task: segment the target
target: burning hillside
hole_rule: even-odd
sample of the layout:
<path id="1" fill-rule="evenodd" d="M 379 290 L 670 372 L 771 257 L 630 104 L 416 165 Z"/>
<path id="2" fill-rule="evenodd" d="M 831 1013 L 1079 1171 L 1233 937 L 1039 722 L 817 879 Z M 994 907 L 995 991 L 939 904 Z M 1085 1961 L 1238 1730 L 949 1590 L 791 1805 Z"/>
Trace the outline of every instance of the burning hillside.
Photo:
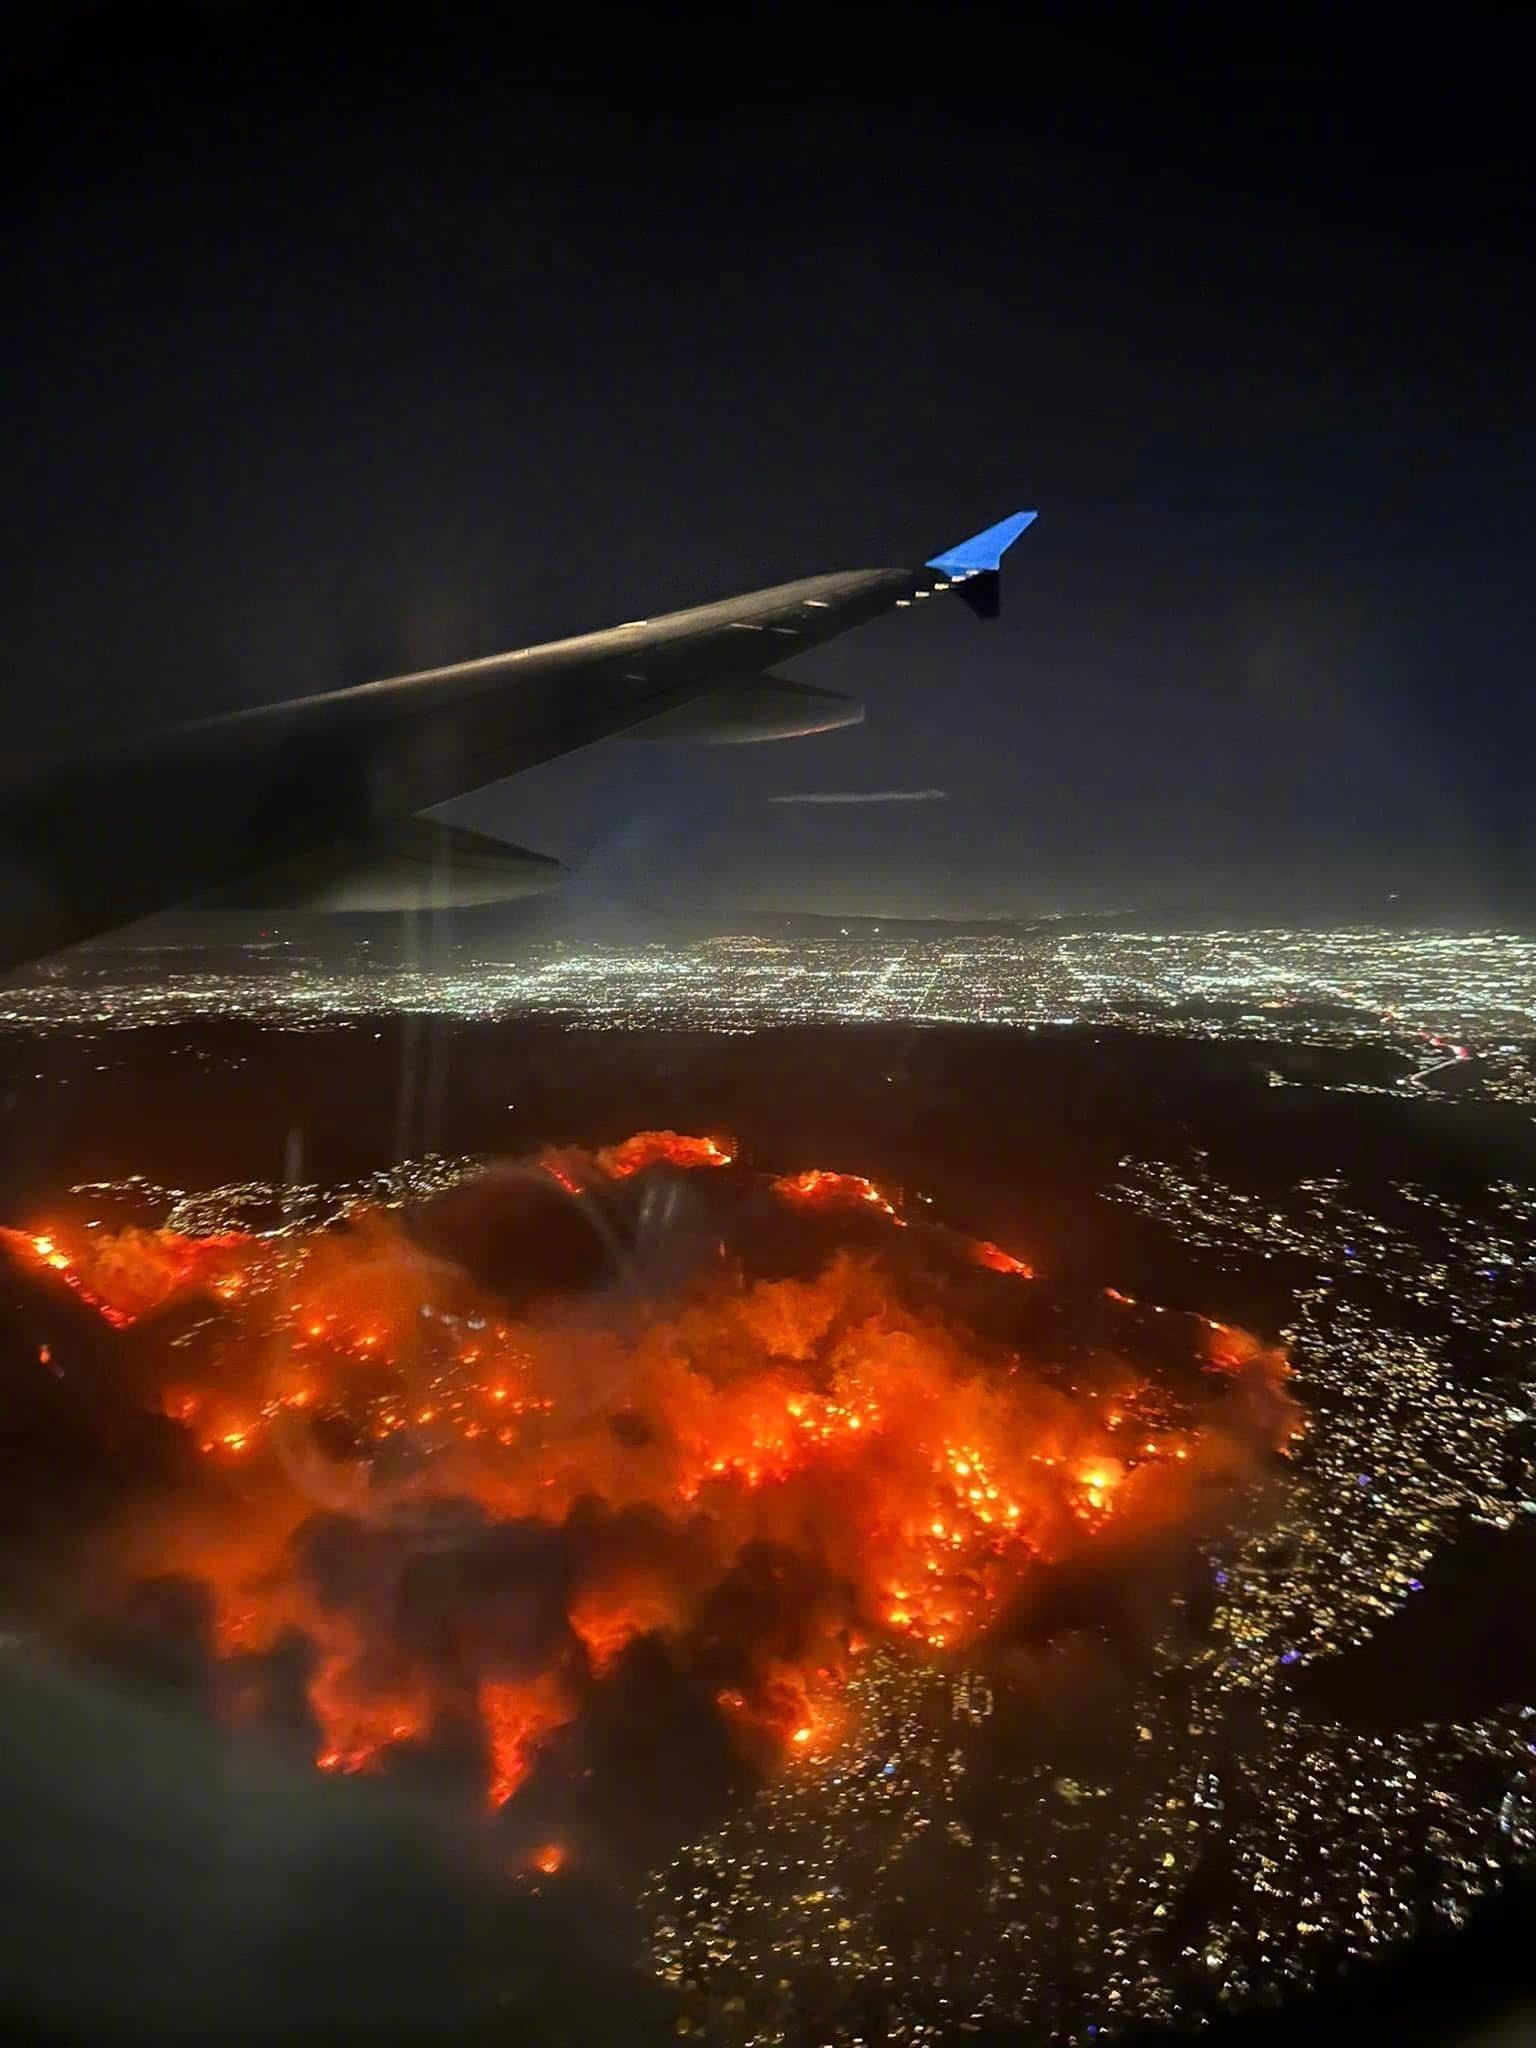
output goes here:
<path id="1" fill-rule="evenodd" d="M 845 1678 L 876 1644 L 921 1659 L 985 1653 L 1042 1569 L 1178 1524 L 1213 1487 L 1243 1478 L 1292 1428 L 1280 1357 L 1233 1329 L 1185 1317 L 1189 1370 L 1178 1400 L 1136 1358 L 1128 1306 L 1099 1304 L 1123 1332 L 1064 1363 L 982 1336 L 958 1309 L 966 1289 L 1033 1288 L 1030 1266 L 1014 1252 L 904 1219 L 897 1199 L 853 1175 L 815 1170 L 770 1180 L 737 1166 L 725 1141 L 649 1132 L 597 1153 L 569 1149 L 516 1169 L 490 1168 L 416 1214 L 364 1208 L 334 1229 L 202 1237 L 46 1223 L 3 1233 L 11 1257 L 132 1333 L 155 1376 L 154 1401 L 200 1452 L 192 1479 L 152 1510 L 136 1509 L 112 1549 L 112 1598 L 181 1583 L 203 1630 L 211 1694 L 235 1720 L 298 1733 L 321 1770 L 362 1773 L 416 1758 L 460 1761 L 492 1809 L 516 1803 L 538 1765 L 579 1775 L 585 1735 L 643 1680 L 657 1717 L 708 1728 L 740 1769 L 773 1771 L 837 1740 Z M 576 1254 L 633 1242 L 635 1215 L 683 1175 L 694 1190 L 699 1260 L 661 1285 L 611 1286 Z M 778 1215 L 801 1233 L 799 1269 L 763 1271 L 751 1247 Z M 494 1283 L 498 1260 L 539 1270 L 517 1290 Z M 948 1295 L 931 1283 L 938 1270 L 970 1275 Z"/>

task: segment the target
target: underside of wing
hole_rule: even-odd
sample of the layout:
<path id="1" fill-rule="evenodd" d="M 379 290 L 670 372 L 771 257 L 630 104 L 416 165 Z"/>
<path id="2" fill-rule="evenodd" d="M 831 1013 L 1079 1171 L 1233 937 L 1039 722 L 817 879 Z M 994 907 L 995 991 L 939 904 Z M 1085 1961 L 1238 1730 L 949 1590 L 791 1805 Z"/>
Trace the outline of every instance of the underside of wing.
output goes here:
<path id="1" fill-rule="evenodd" d="M 371 835 L 333 840 L 197 898 L 198 909 L 301 915 L 421 913 L 508 903 L 556 888 L 566 873 L 561 861 L 440 820 L 413 817 L 385 824 Z"/>
<path id="2" fill-rule="evenodd" d="M 548 879 L 559 864 L 421 820 L 419 812 L 611 735 L 715 744 L 803 736 L 862 718 L 857 702 L 774 673 L 780 665 L 860 624 L 955 589 L 983 617 L 995 614 L 1001 556 L 1036 515 L 1020 512 L 918 565 L 818 575 L 593 634 L 199 722 L 101 751 L 28 765 L 0 783 L 0 876 L 10 909 L 0 931 L 0 968 L 211 892 L 317 908 L 394 910 L 416 900 L 499 901 Z"/>

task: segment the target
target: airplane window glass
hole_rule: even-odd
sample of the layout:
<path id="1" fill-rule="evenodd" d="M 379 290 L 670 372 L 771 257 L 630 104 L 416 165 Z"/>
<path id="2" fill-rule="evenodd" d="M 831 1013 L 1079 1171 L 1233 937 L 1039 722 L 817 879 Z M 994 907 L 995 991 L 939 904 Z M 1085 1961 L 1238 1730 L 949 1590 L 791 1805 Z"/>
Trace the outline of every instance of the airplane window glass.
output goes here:
<path id="1" fill-rule="evenodd" d="M 1056 32 L 980 12 L 817 18 L 815 87 L 748 15 L 728 72 L 689 22 L 549 24 L 537 53 L 468 8 L 395 23 L 253 0 L 242 8 L 63 8 L 21 26 L 1 88 L 10 164 L 8 720 L 0 772 L 0 2014 L 34 2042 L 657 2043 L 819 2048 L 1286 2040 L 1332 2026 L 1406 2043 L 1525 2037 L 1536 1816 L 1535 931 L 1531 857 L 1529 325 L 1511 63 L 1396 85 L 1327 46 Z"/>

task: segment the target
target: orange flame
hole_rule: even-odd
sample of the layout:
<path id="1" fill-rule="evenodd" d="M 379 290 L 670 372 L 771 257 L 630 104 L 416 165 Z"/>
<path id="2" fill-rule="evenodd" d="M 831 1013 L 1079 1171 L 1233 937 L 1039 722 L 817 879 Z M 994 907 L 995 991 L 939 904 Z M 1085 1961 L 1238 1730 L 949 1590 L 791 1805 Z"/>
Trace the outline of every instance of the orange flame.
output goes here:
<path id="1" fill-rule="evenodd" d="M 579 1712 L 583 1688 L 606 1683 L 641 1636 L 708 1659 L 720 1633 L 710 1598 L 757 1553 L 773 1560 L 743 1608 L 795 1611 L 705 1678 L 724 1718 L 754 1755 L 818 1756 L 840 1737 L 839 1674 L 873 1640 L 926 1656 L 966 1651 L 993 1627 L 1036 1565 L 1162 1509 L 1187 1468 L 1222 1469 L 1197 1418 L 1176 1427 L 1115 1368 L 1112 1403 L 1064 1391 L 903 1299 L 896 1273 L 841 1251 L 811 1280 L 747 1281 L 724 1267 L 682 1305 L 639 1328 L 517 1322 L 462 1269 L 425 1251 L 387 1213 L 359 1211 L 345 1228 L 266 1240 L 235 1232 L 199 1239 L 158 1231 L 7 1230 L 0 1240 L 25 1267 L 63 1281 L 119 1327 L 184 1294 L 216 1302 L 206 1353 L 169 1352 L 156 1404 L 209 1453 L 214 1501 L 129 1532 L 123 1570 L 193 1571 L 213 1588 L 220 1655 L 259 1651 L 292 1627 L 309 1637 L 319 1767 L 338 1772 L 372 1771 L 474 1707 L 483 1737 L 490 1807 L 512 1800 L 550 1736 Z M 593 1528 L 591 1560 L 573 1572 L 559 1639 L 543 1670 L 515 1678 L 470 1636 L 445 1665 L 397 1637 L 388 1602 L 339 1617 L 300 1579 L 293 1539 L 316 1509 L 316 1489 L 370 1529 L 392 1515 L 452 1499 L 553 1532 Z M 1227 1399 L 1226 1375 L 1256 1390 L 1246 1406 L 1278 1443 L 1290 1433 L 1278 1355 L 1242 1332 L 1198 1317 L 1197 1356 L 1225 1377 L 1200 1376 L 1212 1403 Z M 647 1131 L 600 1154 L 546 1154 L 544 1165 L 577 1189 L 654 1166 L 721 1167 L 736 1156 L 723 1140 Z M 782 1200 L 902 1223 L 891 1200 L 863 1177 L 814 1169 L 770 1183 Z M 989 1241 L 949 1240 L 959 1258 L 1019 1278 L 1031 1269 Z M 602 1391 L 585 1407 L 569 1399 L 576 1381 Z"/>
<path id="2" fill-rule="evenodd" d="M 969 1254 L 971 1262 L 990 1270 L 1027 1279 L 1035 1278 L 1035 1272 L 1027 1263 L 1011 1255 L 989 1240 L 976 1240 L 971 1243 Z"/>
<path id="3" fill-rule="evenodd" d="M 787 1200 L 820 1206 L 833 1207 L 860 1203 L 868 1205 L 892 1220 L 900 1220 L 895 1206 L 872 1182 L 862 1176 L 810 1168 L 798 1174 L 777 1177 L 772 1183 L 773 1191 Z"/>
<path id="4" fill-rule="evenodd" d="M 195 1289 L 239 1289 L 241 1278 L 233 1263 L 246 1255 L 254 1239 L 241 1231 L 196 1238 L 173 1232 L 130 1228 L 116 1234 L 74 1231 L 57 1224 L 35 1233 L 0 1227 L 0 1243 L 25 1266 L 56 1276 L 115 1327 L 125 1328 L 179 1294 Z"/>
<path id="5" fill-rule="evenodd" d="M 487 1739 L 491 1769 L 486 1798 L 493 1809 L 504 1805 L 520 1788 L 531 1769 L 538 1746 L 547 1735 L 573 1718 L 575 1706 L 556 1674 L 545 1673 L 530 1682 L 483 1681 L 478 1690 L 478 1700 Z"/>
<path id="6" fill-rule="evenodd" d="M 612 1178 L 625 1178 L 659 1163 L 686 1170 L 731 1165 L 736 1156 L 734 1143 L 707 1136 L 701 1137 L 684 1135 L 669 1129 L 638 1132 L 618 1145 L 601 1149 L 596 1156 L 598 1165 Z"/>

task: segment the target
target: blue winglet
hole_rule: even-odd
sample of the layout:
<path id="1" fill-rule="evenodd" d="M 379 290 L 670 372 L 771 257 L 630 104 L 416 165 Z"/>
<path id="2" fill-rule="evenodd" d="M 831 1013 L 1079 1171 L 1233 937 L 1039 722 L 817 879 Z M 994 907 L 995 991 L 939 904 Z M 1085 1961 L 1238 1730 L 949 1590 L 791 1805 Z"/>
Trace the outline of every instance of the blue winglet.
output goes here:
<path id="1" fill-rule="evenodd" d="M 925 566 L 953 577 L 977 573 L 998 571 L 1003 554 L 1037 518 L 1037 511 L 1017 512 L 927 561 Z"/>

